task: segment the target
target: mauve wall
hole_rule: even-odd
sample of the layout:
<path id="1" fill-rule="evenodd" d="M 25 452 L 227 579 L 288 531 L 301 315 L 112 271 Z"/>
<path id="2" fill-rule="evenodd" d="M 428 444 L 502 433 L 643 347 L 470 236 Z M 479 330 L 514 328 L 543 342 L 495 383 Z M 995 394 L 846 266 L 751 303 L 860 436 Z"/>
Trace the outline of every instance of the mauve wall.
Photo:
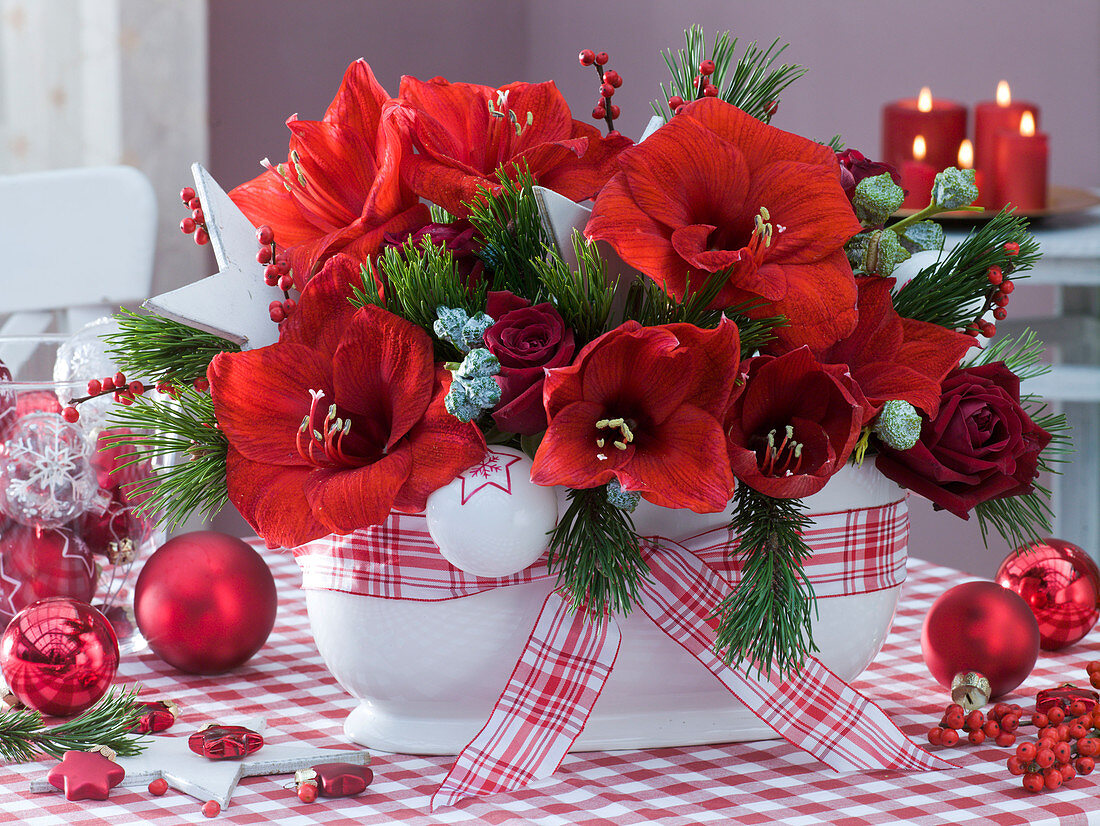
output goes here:
<path id="1" fill-rule="evenodd" d="M 991 97 L 998 79 L 1009 79 L 1016 98 L 1034 100 L 1042 107 L 1042 128 L 1051 134 L 1053 183 L 1100 187 L 1100 4 L 1094 0 L 1061 0 L 1051 3 L 1017 0 L 825 1 L 635 0 L 616 2 L 481 0 L 406 0 L 402 2 L 237 0 L 210 3 L 210 169 L 227 188 L 258 174 L 260 158 L 285 159 L 288 132 L 282 122 L 293 112 L 310 119 L 319 117 L 334 94 L 345 66 L 357 57 L 366 58 L 387 90 L 395 94 L 401 74 L 499 85 L 514 80 L 555 80 L 580 118 L 591 109 L 596 97 L 594 71 L 578 67 L 575 54 L 584 47 L 608 51 L 626 82 L 615 99 L 623 109 L 620 129 L 637 138 L 650 114 L 649 102 L 667 76 L 659 50 L 682 45 L 682 29 L 697 21 L 708 33 L 728 29 L 743 40 L 770 43 L 777 35 L 791 44 L 785 57 L 810 69 L 785 95 L 775 125 L 822 141 L 839 132 L 847 144 L 874 155 L 878 150 L 880 108 L 885 101 L 914 95 L 920 86 L 969 105 Z M 989 576 L 1008 549 L 999 543 L 984 551 L 975 524 L 932 512 L 924 500 L 911 500 L 914 517 L 912 554 Z"/>

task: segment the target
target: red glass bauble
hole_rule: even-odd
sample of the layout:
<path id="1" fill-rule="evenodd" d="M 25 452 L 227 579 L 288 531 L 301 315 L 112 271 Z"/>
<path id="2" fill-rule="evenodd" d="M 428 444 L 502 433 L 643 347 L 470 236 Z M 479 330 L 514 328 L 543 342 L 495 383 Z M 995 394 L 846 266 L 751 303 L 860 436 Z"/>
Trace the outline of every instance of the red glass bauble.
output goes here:
<path id="1" fill-rule="evenodd" d="M 1026 679 L 1035 665 L 1039 649 L 1039 631 L 1035 617 L 1019 595 L 993 582 L 975 581 L 953 586 L 935 601 L 925 618 L 921 639 L 922 653 L 932 676 L 946 688 L 950 688 L 954 676 L 961 672 L 977 671 L 989 680 L 992 697 L 998 697 L 1014 689 Z"/>
<path id="2" fill-rule="evenodd" d="M 1079 641 L 1093 628 L 1100 616 L 1100 568 L 1080 547 L 1060 539 L 1051 538 L 1021 548 L 1009 555 L 1001 564 L 995 577 L 996 583 L 1019 594 L 1031 609 L 1038 621 L 1041 647 L 1046 650 L 1058 650 Z"/>
<path id="3" fill-rule="evenodd" d="M 105 617 L 92 606 L 68 598 L 52 598 L 35 603 L 17 614 L 0 638 L 0 668 L 10 689 L 21 702 L 48 715 L 67 716 L 87 709 L 102 697 L 110 685 L 119 664 L 119 648 L 113 629 Z"/>
<path id="4" fill-rule="evenodd" d="M 134 607 L 138 627 L 155 655 L 181 671 L 198 674 L 218 674 L 242 665 L 262 647 L 273 627 L 277 608 L 277 595 L 274 580 L 264 559 L 242 539 L 215 532 L 196 532 L 175 537 L 156 551 L 145 563 L 135 586 Z"/>
<path id="5" fill-rule="evenodd" d="M 0 537 L 0 624 L 7 622 L 21 609 L 39 600 L 54 597 L 68 597 L 81 602 L 90 602 L 95 594 L 98 578 L 98 572 L 89 548 L 79 536 L 67 528 L 43 529 L 11 522 Z"/>

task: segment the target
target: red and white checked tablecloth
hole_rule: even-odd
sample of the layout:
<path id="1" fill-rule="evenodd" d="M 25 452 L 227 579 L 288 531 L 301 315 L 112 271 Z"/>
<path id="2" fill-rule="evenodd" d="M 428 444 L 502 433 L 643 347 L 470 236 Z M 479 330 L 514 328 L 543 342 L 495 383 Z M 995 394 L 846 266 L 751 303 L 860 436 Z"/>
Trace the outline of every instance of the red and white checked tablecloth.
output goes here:
<path id="1" fill-rule="evenodd" d="M 406 823 L 415 824 L 669 824 L 735 823 L 740 824 L 1008 824 L 1100 823 L 1100 774 L 1078 779 L 1056 793 L 1028 795 L 1003 767 L 1009 750 L 986 746 L 936 750 L 962 768 L 950 772 L 835 774 L 783 740 L 753 743 L 568 755 L 554 776 L 522 791 L 464 802 L 428 815 L 429 800 L 454 758 L 374 754 L 375 782 L 364 796 L 301 804 L 287 785 L 291 777 L 245 778 L 218 822 L 242 824 L 280 823 L 285 825 Z M 299 741 L 319 747 L 347 747 L 341 723 L 356 703 L 334 682 L 321 661 L 310 634 L 297 568 L 290 555 L 264 550 L 280 585 L 280 609 L 275 629 L 266 647 L 245 667 L 217 678 L 182 675 L 149 654 L 124 659 L 117 682 L 144 684 L 144 697 L 177 699 L 183 710 L 176 730 L 189 730 L 208 720 L 241 715 L 267 717 L 270 743 Z M 912 560 L 894 627 L 881 655 L 854 686 L 876 702 L 910 735 L 918 739 L 938 718 L 947 696 L 929 677 L 919 653 L 920 624 L 933 599 L 960 579 L 958 572 Z M 29 794 L 28 780 L 43 776 L 52 762 L 0 766 L 0 821 L 31 826 L 210 823 L 199 811 L 200 802 L 172 790 L 158 799 L 140 788 L 115 788 L 107 801 L 68 802 L 60 795 Z M 1070 679 L 1084 680 L 1084 663 L 1100 657 L 1100 631 L 1062 653 L 1042 653 L 1035 672 L 1013 698 L 1030 704 L 1037 690 Z"/>

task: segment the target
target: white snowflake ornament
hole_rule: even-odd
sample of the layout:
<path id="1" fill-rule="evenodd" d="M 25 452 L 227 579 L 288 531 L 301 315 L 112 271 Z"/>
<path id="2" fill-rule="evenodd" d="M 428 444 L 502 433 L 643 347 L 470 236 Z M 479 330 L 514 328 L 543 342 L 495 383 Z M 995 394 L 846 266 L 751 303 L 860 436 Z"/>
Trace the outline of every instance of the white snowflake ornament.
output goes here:
<path id="1" fill-rule="evenodd" d="M 429 496 L 425 513 L 429 533 L 446 560 L 464 572 L 481 577 L 498 578 L 512 575 L 528 567 L 538 559 L 549 544 L 549 534 L 557 524 L 557 496 L 554 488 L 536 485 L 530 481 L 531 461 L 519 450 L 494 445 L 489 448 L 484 459 Z"/>
<path id="2" fill-rule="evenodd" d="M 60 415 L 45 412 L 26 415 L 16 422 L 3 446 L 3 454 L 0 458 L 0 512 L 23 524 L 43 528 L 59 527 L 81 515 L 95 502 L 99 488 L 88 441 L 80 428 L 65 421 Z"/>

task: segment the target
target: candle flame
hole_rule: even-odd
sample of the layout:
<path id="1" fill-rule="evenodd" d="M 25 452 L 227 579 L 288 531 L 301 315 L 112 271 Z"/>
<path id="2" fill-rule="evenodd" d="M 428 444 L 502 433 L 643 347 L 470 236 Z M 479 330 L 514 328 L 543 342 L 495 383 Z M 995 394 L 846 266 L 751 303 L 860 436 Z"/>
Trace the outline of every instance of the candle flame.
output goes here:
<path id="1" fill-rule="evenodd" d="M 998 106 L 1008 106 L 1011 102 L 1011 94 L 1010 87 L 1007 81 L 1002 79 L 998 84 L 996 90 L 996 102 Z"/>
<path id="2" fill-rule="evenodd" d="M 958 155 L 958 164 L 960 169 L 971 169 L 973 166 L 973 147 L 972 142 L 968 139 L 964 139 L 960 145 Z"/>
<path id="3" fill-rule="evenodd" d="M 914 160 L 923 161 L 926 155 L 927 150 L 925 138 L 921 135 L 918 135 L 914 138 L 912 151 Z"/>
<path id="4" fill-rule="evenodd" d="M 931 92 L 929 87 L 926 86 L 921 88 L 918 98 L 917 108 L 921 112 L 930 112 L 933 107 L 933 101 Z"/>
<path id="5" fill-rule="evenodd" d="M 1020 126 L 1020 134 L 1023 136 L 1034 136 L 1036 131 L 1036 126 L 1033 114 L 1029 111 L 1025 111 L 1021 117 Z"/>

